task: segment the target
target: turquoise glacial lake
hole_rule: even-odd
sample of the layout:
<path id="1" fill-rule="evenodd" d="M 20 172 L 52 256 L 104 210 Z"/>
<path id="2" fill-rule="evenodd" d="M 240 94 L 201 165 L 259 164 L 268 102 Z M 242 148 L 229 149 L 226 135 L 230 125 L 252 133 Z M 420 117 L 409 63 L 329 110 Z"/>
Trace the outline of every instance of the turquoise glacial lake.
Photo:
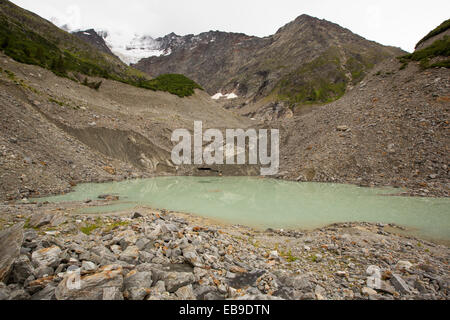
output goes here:
<path id="1" fill-rule="evenodd" d="M 39 201 L 62 202 L 83 201 L 89 199 L 95 200 L 99 195 L 108 194 L 120 196 L 120 200 L 110 205 L 84 208 L 82 213 L 104 213 L 131 209 L 138 206 L 146 206 L 156 209 L 164 209 L 193 214 L 233 224 L 239 224 L 257 228 L 311 229 L 335 223 L 352 222 L 392 223 L 407 228 L 408 233 L 427 239 L 450 241 L 450 198 L 419 198 L 392 196 L 400 190 L 389 188 L 365 188 L 349 185 L 317 183 L 300 183 L 250 177 L 160 177 L 157 178 L 98 184 L 84 184 L 76 186 L 72 193 L 53 197 L 39 199 Z"/>

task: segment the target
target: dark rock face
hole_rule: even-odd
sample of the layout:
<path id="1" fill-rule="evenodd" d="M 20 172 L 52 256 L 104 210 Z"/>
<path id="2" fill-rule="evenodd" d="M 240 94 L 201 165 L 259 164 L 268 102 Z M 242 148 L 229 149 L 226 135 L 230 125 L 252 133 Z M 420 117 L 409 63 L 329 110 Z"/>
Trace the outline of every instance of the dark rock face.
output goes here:
<path id="1" fill-rule="evenodd" d="M 10 228 L 0 232 L 0 282 L 6 282 L 12 270 L 15 261 L 20 255 L 20 249 L 22 245 L 23 239 L 23 223 L 14 226 Z"/>
<path id="2" fill-rule="evenodd" d="M 166 73 L 180 73 L 190 77 L 203 86 L 211 95 L 218 92 L 227 93 L 233 92 L 240 96 L 256 101 L 275 91 L 291 97 L 301 94 L 307 98 L 310 91 L 318 90 L 318 83 L 325 79 L 331 87 L 339 86 L 345 91 L 346 86 L 359 82 L 367 70 L 385 58 L 401 54 L 401 50 L 384 46 L 367 40 L 333 23 L 303 15 L 283 27 L 274 35 L 262 38 L 242 34 L 213 31 L 196 35 L 179 36 L 173 33 L 157 40 L 161 43 L 161 48 L 170 54 L 141 60 L 135 67 L 154 76 Z M 307 92 L 296 92 L 297 87 L 305 87 Z M 329 98 L 335 98 L 337 94 L 330 94 Z M 328 98 L 324 93 L 323 99 Z"/>
<path id="3" fill-rule="evenodd" d="M 93 46 L 102 52 L 106 53 L 110 55 L 115 56 L 114 54 L 106 44 L 103 38 L 93 29 L 83 31 L 73 32 L 73 35 L 77 36 L 77 37 Z"/>

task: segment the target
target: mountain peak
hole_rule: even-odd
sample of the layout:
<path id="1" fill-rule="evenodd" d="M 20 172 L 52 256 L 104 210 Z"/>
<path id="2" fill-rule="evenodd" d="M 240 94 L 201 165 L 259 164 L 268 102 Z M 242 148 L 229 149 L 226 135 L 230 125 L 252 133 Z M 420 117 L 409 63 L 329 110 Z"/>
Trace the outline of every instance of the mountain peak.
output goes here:
<path id="1" fill-rule="evenodd" d="M 104 40 L 103 37 L 98 34 L 95 30 L 91 28 L 91 29 L 74 32 L 72 34 L 76 36 L 82 40 L 86 42 L 103 52 L 111 55 L 114 56 L 114 54 L 107 45 Z"/>

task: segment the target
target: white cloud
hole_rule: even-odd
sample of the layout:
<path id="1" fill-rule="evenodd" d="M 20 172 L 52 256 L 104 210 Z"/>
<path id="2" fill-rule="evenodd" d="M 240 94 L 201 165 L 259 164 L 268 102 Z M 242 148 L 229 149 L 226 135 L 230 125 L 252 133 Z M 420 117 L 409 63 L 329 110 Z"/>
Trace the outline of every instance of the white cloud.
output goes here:
<path id="1" fill-rule="evenodd" d="M 368 28 L 377 30 L 381 28 L 382 26 L 382 12 L 380 7 L 373 5 L 369 5 L 366 10 L 366 14 L 367 18 L 366 21 Z"/>

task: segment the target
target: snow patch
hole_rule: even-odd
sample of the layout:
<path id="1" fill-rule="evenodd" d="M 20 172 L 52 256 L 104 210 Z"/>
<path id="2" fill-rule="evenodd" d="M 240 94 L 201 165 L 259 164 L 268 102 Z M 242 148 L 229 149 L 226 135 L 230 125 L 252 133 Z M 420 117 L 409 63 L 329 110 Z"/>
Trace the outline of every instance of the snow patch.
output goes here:
<path id="1" fill-rule="evenodd" d="M 115 54 L 128 65 L 137 63 L 142 59 L 154 56 L 160 56 L 168 53 L 161 49 L 161 44 L 148 35 L 140 35 L 136 34 L 132 35 L 117 31 L 97 31 L 104 39 L 107 45 L 111 50 Z"/>
<path id="2" fill-rule="evenodd" d="M 229 100 L 231 99 L 235 99 L 239 97 L 234 93 L 226 94 L 225 95 L 221 93 L 217 93 L 211 97 L 214 100 L 218 100 L 222 98 L 225 98 Z"/>
<path id="3" fill-rule="evenodd" d="M 221 93 L 217 93 L 211 97 L 212 99 L 217 100 L 218 100 L 223 97 L 223 94 Z"/>
<path id="4" fill-rule="evenodd" d="M 115 55 L 128 65 L 137 63 L 142 59 L 154 56 L 171 55 L 171 50 L 161 50 L 161 43 L 150 36 L 130 33 L 120 30 L 109 30 L 95 29 L 96 32 L 104 39 L 106 44 Z M 79 29 L 73 28 L 74 24 L 64 24 L 59 20 L 55 18 L 52 18 L 52 22 L 60 28 L 69 32 L 82 31 Z M 86 35 L 93 35 L 87 32 L 82 32 Z"/>

